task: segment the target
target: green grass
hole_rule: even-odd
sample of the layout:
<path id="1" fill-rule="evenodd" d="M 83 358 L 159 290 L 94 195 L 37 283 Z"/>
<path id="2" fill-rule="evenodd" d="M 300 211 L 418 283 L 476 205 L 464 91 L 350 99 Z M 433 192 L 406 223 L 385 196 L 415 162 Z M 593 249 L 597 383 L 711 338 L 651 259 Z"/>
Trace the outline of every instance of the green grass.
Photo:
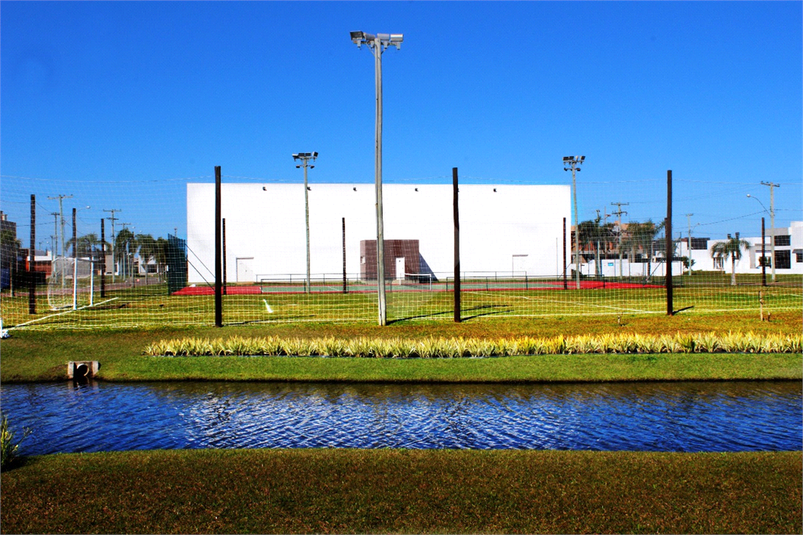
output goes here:
<path id="1" fill-rule="evenodd" d="M 214 323 L 214 296 L 168 296 L 165 284 L 152 284 L 107 292 L 106 301 L 96 295 L 96 306 L 75 311 L 54 312 L 49 309 L 46 296 L 42 293 L 37 300 L 37 314 L 30 315 L 27 292 L 19 292 L 13 297 L 5 293 L 0 302 L 0 314 L 6 327 L 24 325 L 28 329 L 78 329 L 142 327 L 149 328 L 209 325 Z M 665 289 L 644 287 L 632 289 L 530 290 L 493 288 L 489 291 L 465 291 L 462 295 L 462 317 L 469 320 L 502 321 L 512 318 L 604 317 L 615 320 L 619 317 L 664 315 L 666 311 Z M 373 323 L 377 321 L 376 295 L 372 292 L 347 294 L 314 292 L 310 294 L 298 293 L 280 293 L 224 296 L 224 322 L 228 325 L 259 323 L 268 325 L 313 322 L 360 322 Z M 733 287 L 724 282 L 730 279 L 719 274 L 699 274 L 679 279 L 674 294 L 674 309 L 699 318 L 718 314 L 759 314 L 759 293 L 763 295 L 765 311 L 774 315 L 803 312 L 803 293 L 799 276 L 781 276 L 778 284 L 762 288 L 753 275 L 740 278 L 745 284 Z M 390 283 L 387 287 L 388 321 L 404 323 L 419 321 L 438 323 L 451 321 L 453 317 L 453 293 L 446 291 L 402 291 Z M 273 313 L 266 310 L 265 301 L 269 302 Z"/>
<path id="2" fill-rule="evenodd" d="M 30 458 L 23 467 L 2 473 L 2 531 L 9 533 L 526 533 L 801 533 L 801 452 L 757 453 L 692 453 L 412 450 L 189 450 L 57 455 Z"/>
<path id="3" fill-rule="evenodd" d="M 487 339 L 514 337 L 535 331 L 531 322 L 519 319 L 496 323 L 437 324 L 440 328 L 428 324 L 382 327 L 361 324 L 355 325 L 331 324 L 273 327 L 255 326 L 187 329 L 68 331 L 16 331 L 12 338 L 0 342 L 1 355 L 0 382 L 48 381 L 65 380 L 67 360 L 97 360 L 101 362 L 100 378 L 106 380 L 178 380 L 201 379 L 230 380 L 291 380 L 396 381 L 583 381 L 701 379 L 800 379 L 802 374 L 801 354 L 759 354 L 562 355 L 473 359 L 378 359 L 279 357 L 150 357 L 143 354 L 148 346 L 161 340 L 187 336 L 213 337 L 270 335 L 313 339 L 324 333 L 345 340 L 363 337 L 381 339 L 397 337 L 413 340 L 426 340 L 431 334 L 444 337 L 469 335 Z M 603 323 L 556 321 L 537 331 L 547 334 L 559 330 L 593 332 L 611 326 Z M 666 318 L 666 323 L 644 321 L 635 327 L 640 330 L 661 330 L 667 326 L 684 327 L 682 318 Z M 753 322 L 757 326 L 769 332 L 766 322 Z"/>

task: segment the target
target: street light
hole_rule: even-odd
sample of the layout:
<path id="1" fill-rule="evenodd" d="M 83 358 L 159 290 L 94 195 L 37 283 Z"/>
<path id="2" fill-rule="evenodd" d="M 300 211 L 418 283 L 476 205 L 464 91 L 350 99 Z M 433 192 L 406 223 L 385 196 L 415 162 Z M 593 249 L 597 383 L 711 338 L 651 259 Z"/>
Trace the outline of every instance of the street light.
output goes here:
<path id="1" fill-rule="evenodd" d="M 306 283 L 305 292 L 309 294 L 311 290 L 310 271 L 310 248 L 309 225 L 309 212 L 308 193 L 307 168 L 314 169 L 314 165 L 310 165 L 310 161 L 315 161 L 318 155 L 317 152 L 296 153 L 292 155 L 295 161 L 300 161 L 295 168 L 304 168 L 304 186 L 305 206 L 306 228 Z"/>
<path id="2" fill-rule="evenodd" d="M 359 31 L 354 31 L 349 33 L 352 42 L 360 48 L 364 44 L 368 46 L 375 58 L 376 114 L 375 145 L 375 170 L 377 225 L 377 275 L 379 324 L 383 326 L 387 323 L 386 303 L 385 299 L 383 215 L 382 194 L 382 69 L 381 56 L 388 46 L 395 45 L 399 51 L 403 38 L 403 34 L 380 34 L 374 35 Z"/>
<path id="3" fill-rule="evenodd" d="M 576 277 L 576 289 L 580 290 L 580 277 L 579 244 L 579 223 L 577 207 L 576 180 L 576 172 L 581 170 L 578 166 L 584 162 L 585 156 L 567 156 L 563 157 L 564 171 L 572 170 L 572 183 L 575 226 L 575 255 Z"/>
<path id="4" fill-rule="evenodd" d="M 771 227 L 772 229 L 770 239 L 770 249 L 771 257 L 770 261 L 771 267 L 771 278 L 772 282 L 775 282 L 775 262 L 774 217 L 774 210 L 768 210 L 758 198 L 748 193 L 746 197 L 756 200 L 762 207 L 765 212 L 769 213 L 771 220 Z M 762 235 L 762 259 L 764 255 L 764 238 Z M 762 227 L 763 229 L 763 222 Z"/>

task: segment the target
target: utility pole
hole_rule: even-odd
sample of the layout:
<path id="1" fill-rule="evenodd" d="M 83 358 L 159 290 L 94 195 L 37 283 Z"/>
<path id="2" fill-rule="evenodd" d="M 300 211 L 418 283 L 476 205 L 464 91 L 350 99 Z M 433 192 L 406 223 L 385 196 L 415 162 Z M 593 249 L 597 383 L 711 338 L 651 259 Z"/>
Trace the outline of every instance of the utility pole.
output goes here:
<path id="1" fill-rule="evenodd" d="M 115 212 L 120 212 L 123 210 L 117 209 L 112 209 L 108 210 L 104 209 L 103 212 L 109 212 L 113 215 L 107 218 L 111 221 L 111 231 L 112 235 L 111 239 L 112 267 L 112 282 L 116 281 L 115 280 L 116 267 L 115 262 L 115 221 L 120 218 L 115 217 Z"/>
<path id="2" fill-rule="evenodd" d="M 53 212 L 49 214 L 54 216 L 54 235 L 51 236 L 51 240 L 53 252 L 53 261 L 58 255 L 57 243 L 58 237 L 58 220 L 59 212 Z"/>
<path id="3" fill-rule="evenodd" d="M 770 182 L 766 182 L 762 181 L 761 184 L 770 187 L 770 204 L 771 244 L 771 279 L 773 283 L 776 281 L 776 277 L 775 273 L 776 268 L 775 249 L 775 223 L 774 219 L 775 215 L 774 206 L 774 188 L 779 187 L 781 185 Z"/>
<path id="4" fill-rule="evenodd" d="M 689 266 L 688 269 L 690 275 L 691 273 L 692 258 L 691 247 L 691 231 L 692 233 L 691 219 L 690 218 L 695 214 L 691 213 L 686 214 L 687 220 L 688 229 L 687 242 L 687 246 L 688 262 Z"/>
<path id="5" fill-rule="evenodd" d="M 59 195 L 55 197 L 48 197 L 49 200 L 53 200 L 58 199 L 59 203 L 59 210 L 60 228 L 61 232 L 60 236 L 61 248 L 61 252 L 62 258 L 66 253 L 65 246 L 64 230 L 65 222 L 63 212 L 63 199 L 68 198 L 72 198 L 74 195 Z M 62 268 L 61 279 L 63 288 L 64 282 L 64 260 L 61 263 Z"/>
<path id="6" fill-rule="evenodd" d="M 629 213 L 621 209 L 622 206 L 628 206 L 629 203 L 616 202 L 612 202 L 611 205 L 617 206 L 617 211 L 612 214 L 617 216 L 618 238 L 619 264 L 619 270 L 620 278 L 624 277 L 623 276 L 623 266 L 622 243 L 622 238 L 621 215 Z"/>

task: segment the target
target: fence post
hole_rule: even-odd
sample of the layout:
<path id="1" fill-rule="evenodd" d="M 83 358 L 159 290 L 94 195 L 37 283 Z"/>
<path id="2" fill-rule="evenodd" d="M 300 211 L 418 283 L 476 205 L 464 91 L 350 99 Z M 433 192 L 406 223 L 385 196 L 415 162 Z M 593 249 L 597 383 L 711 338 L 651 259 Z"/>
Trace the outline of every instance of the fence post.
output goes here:
<path id="1" fill-rule="evenodd" d="M 461 303 L 460 264 L 459 233 L 458 184 L 458 167 L 452 168 L 453 184 L 453 207 L 454 229 L 454 322 L 461 322 Z"/>
<path id="2" fill-rule="evenodd" d="M 762 276 L 762 286 L 766 286 L 766 269 L 765 246 L 765 219 L 766 218 L 762 217 L 761 222 L 761 229 L 762 243 L 761 254 Z"/>
<path id="3" fill-rule="evenodd" d="M 105 241 L 105 222 L 104 218 L 101 218 L 101 261 L 100 259 L 101 283 L 101 298 L 105 298 L 105 272 L 106 268 Z"/>
<path id="4" fill-rule="evenodd" d="M 667 212 L 665 230 L 665 239 L 666 247 L 665 251 L 666 269 L 666 287 L 667 309 L 667 315 L 674 315 L 673 302 L 672 260 L 673 256 L 672 229 L 672 170 L 667 170 Z"/>
<path id="5" fill-rule="evenodd" d="M 222 217 L 222 291 L 223 295 L 227 295 L 227 262 L 226 243 L 227 245 L 226 236 L 226 219 Z"/>
<path id="6" fill-rule="evenodd" d="M 215 166 L 215 327 L 223 327 L 222 314 L 222 228 L 221 193 L 221 166 Z"/>
<path id="7" fill-rule="evenodd" d="M 36 314 L 36 295 L 35 260 L 35 250 L 36 236 L 35 231 L 36 227 L 35 206 L 35 194 L 31 194 L 30 207 L 30 221 L 31 219 L 30 236 L 29 265 L 28 273 L 29 279 L 29 314 Z M 15 251 L 15 256 L 14 263 L 16 263 L 18 258 Z"/>
<path id="8" fill-rule="evenodd" d="M 345 217 L 342 217 L 342 234 L 343 268 L 343 294 L 347 293 L 347 282 L 346 259 L 346 228 Z"/>
<path id="9" fill-rule="evenodd" d="M 566 228 L 566 217 L 563 217 L 563 278 L 564 290 L 568 289 L 567 272 L 567 251 Z"/>

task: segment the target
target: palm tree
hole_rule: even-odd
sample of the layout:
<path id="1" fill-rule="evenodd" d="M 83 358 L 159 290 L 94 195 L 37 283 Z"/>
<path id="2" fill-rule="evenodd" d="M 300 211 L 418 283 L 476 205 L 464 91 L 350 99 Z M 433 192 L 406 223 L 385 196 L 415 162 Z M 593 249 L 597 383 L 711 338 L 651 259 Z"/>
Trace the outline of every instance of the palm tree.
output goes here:
<path id="1" fill-rule="evenodd" d="M 157 241 L 149 234 L 138 234 L 135 238 L 135 242 L 138 247 L 138 253 L 141 265 L 146 266 L 152 259 L 156 260 L 157 250 Z M 146 269 L 146 274 L 147 272 L 147 266 Z"/>
<path id="2" fill-rule="evenodd" d="M 130 255 L 136 252 L 137 248 L 134 234 L 128 228 L 124 228 L 116 234 L 114 250 L 115 256 L 115 262 L 119 262 L 120 270 L 124 276 L 130 275 Z"/>
<path id="3" fill-rule="evenodd" d="M 77 257 L 90 257 L 94 258 L 97 256 L 97 252 L 102 250 L 103 245 L 97 235 L 93 233 L 91 233 L 77 238 Z M 67 247 L 73 247 L 73 240 L 72 238 L 66 243 Z"/>
<path id="4" fill-rule="evenodd" d="M 749 250 L 750 244 L 746 240 L 740 239 L 738 231 L 733 238 L 729 233 L 726 241 L 720 242 L 716 242 L 712 247 L 711 252 L 712 258 L 723 260 L 724 267 L 724 259 L 730 255 L 731 259 L 731 285 L 736 286 L 735 267 L 735 262 L 741 259 L 742 253 L 742 248 Z"/>

